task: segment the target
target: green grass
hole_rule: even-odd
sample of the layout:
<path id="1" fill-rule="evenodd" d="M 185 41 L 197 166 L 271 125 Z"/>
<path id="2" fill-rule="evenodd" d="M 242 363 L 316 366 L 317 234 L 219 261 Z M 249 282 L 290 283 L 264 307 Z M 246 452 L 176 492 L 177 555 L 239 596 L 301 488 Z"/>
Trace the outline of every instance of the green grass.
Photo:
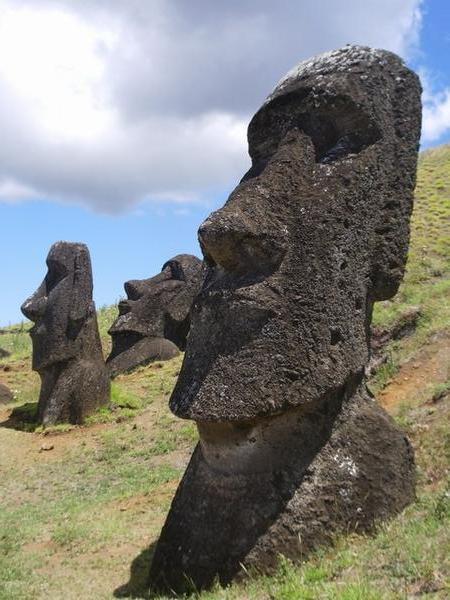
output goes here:
<path id="1" fill-rule="evenodd" d="M 401 345 L 397 344 L 393 344 L 387 354 L 385 362 L 379 366 L 375 374 L 370 381 L 370 389 L 375 394 L 386 387 L 386 386 L 399 371 L 399 360 L 397 355 L 398 349 Z"/>
<path id="2" fill-rule="evenodd" d="M 39 587 L 39 576 L 35 573 L 36 567 L 42 566 L 51 555 L 62 552 L 78 553 L 107 550 L 109 543 L 123 542 L 130 538 L 130 519 L 127 514 L 110 508 L 138 495 L 150 497 L 153 492 L 168 483 L 177 481 L 181 471 L 168 465 L 154 465 L 149 457 L 138 451 L 143 441 L 142 436 L 128 426 L 117 436 L 115 432 L 106 432 L 100 436 L 95 448 L 87 448 L 82 444 L 71 450 L 59 460 L 53 462 L 31 463 L 24 478 L 19 467 L 12 465 L 3 479 L 0 494 L 1 511 L 0 516 L 0 598 L 34 597 Z M 42 545 L 45 549 L 35 554 L 27 549 L 34 544 Z M 149 514 L 161 512 L 161 506 L 156 505 L 148 509 Z"/>
<path id="3" fill-rule="evenodd" d="M 108 356 L 111 350 L 111 339 L 107 332 L 118 315 L 118 308 L 116 304 L 109 306 L 104 306 L 100 307 L 97 311 L 97 316 L 100 335 L 102 342 L 103 350 L 105 357 Z"/>
<path id="4" fill-rule="evenodd" d="M 175 384 L 181 365 L 182 355 L 170 361 L 154 363 L 145 367 L 138 367 L 132 374 L 119 376 L 111 383 L 111 401 L 109 406 L 100 409 L 86 420 L 86 424 L 103 423 L 118 421 L 120 422 L 132 418 L 141 413 L 157 399 L 168 398 Z"/>
<path id="5" fill-rule="evenodd" d="M 160 421 L 154 424 L 154 439 L 144 430 L 129 423 L 99 432 L 94 448 L 81 443 L 53 462 L 31 463 L 27 468 L 25 477 L 20 466 L 12 465 L 3 480 L 0 495 L 2 509 L 0 516 L 0 598 L 7 600 L 19 598 L 67 597 L 59 586 L 58 577 L 65 581 L 65 571 L 58 562 L 58 574 L 50 572 L 46 584 L 39 573 L 55 560 L 65 556 L 68 571 L 73 571 L 77 578 L 85 578 L 83 555 L 87 554 L 92 571 L 89 575 L 92 592 L 79 592 L 79 598 L 112 598 L 113 588 L 108 577 L 110 549 L 133 541 L 137 537 L 143 540 L 155 539 L 163 520 L 181 472 L 167 463 L 152 462 L 166 451 L 155 451 L 155 443 L 164 440 L 164 432 L 173 425 L 170 416 L 162 414 Z M 326 599 L 359 598 L 398 599 L 435 590 L 433 598 L 447 598 L 450 593 L 450 486 L 448 478 L 450 463 L 450 432 L 448 426 L 448 404 L 439 401 L 431 414 L 427 405 L 404 409 L 408 422 L 408 432 L 416 447 L 419 475 L 418 501 L 390 523 L 382 524 L 374 536 L 349 535 L 337 538 L 333 547 L 320 550 L 299 565 L 281 558 L 279 568 L 273 576 L 259 576 L 254 572 L 248 581 L 223 589 L 217 586 L 211 591 L 195 595 L 203 600 Z M 189 453 L 192 446 L 191 432 L 182 425 L 179 433 Z M 139 496 L 144 498 L 143 511 L 121 509 Z M 128 550 L 120 559 L 129 565 L 136 554 Z M 148 561 L 142 563 L 143 573 L 148 569 Z M 135 597 L 144 597 L 137 588 Z M 145 552 L 147 561 L 151 553 Z"/>
<path id="6" fill-rule="evenodd" d="M 10 357 L 6 359 L 6 361 L 26 359 L 31 357 L 31 342 L 28 331 L 31 325 L 29 322 L 22 322 L 21 324 L 3 328 L 0 331 L 2 332 L 0 336 L 0 348 L 10 353 Z M 0 359 L 3 363 L 5 359 Z"/>
<path id="7" fill-rule="evenodd" d="M 448 379 L 448 380 L 442 383 L 435 385 L 432 390 L 431 395 L 432 401 L 438 401 L 442 399 L 446 396 L 450 394 L 450 379 Z"/>
<path id="8" fill-rule="evenodd" d="M 275 576 L 256 578 L 249 583 L 226 590 L 217 589 L 213 592 L 200 595 L 203 600 L 234 599 L 275 599 L 279 600 L 318 599 L 338 600 L 347 599 L 395 599 L 406 598 L 408 594 L 439 590 L 441 598 L 445 598 L 450 591 L 448 579 L 448 554 L 450 539 L 448 529 L 450 521 L 446 491 L 437 495 L 423 494 L 416 504 L 410 507 L 398 518 L 389 524 L 381 526 L 375 537 L 348 536 L 336 540 L 335 546 L 331 549 L 320 551 L 300 566 L 281 558 L 279 569 Z"/>
<path id="9" fill-rule="evenodd" d="M 426 343 L 438 332 L 450 329 L 450 145 L 422 152 L 420 157 L 413 215 L 411 225 L 411 240 L 405 277 L 396 296 L 391 300 L 374 304 L 373 325 L 389 329 L 405 312 L 414 307 L 418 307 L 421 313 L 418 322 L 417 331 L 408 344 L 391 344 L 389 351 L 389 360 L 378 372 L 373 383 L 375 391 L 381 390 L 396 372 L 401 364 Z"/>
<path id="10" fill-rule="evenodd" d="M 384 326 L 391 324 L 400 313 L 412 306 L 424 307 L 424 319 L 427 324 L 428 334 L 441 327 L 443 323 L 449 323 L 450 309 L 450 172 L 450 145 L 422 152 L 420 156 L 413 215 L 411 225 L 411 239 L 405 278 L 398 293 L 392 301 L 376 303 L 374 313 L 373 324 Z"/>
<path id="11" fill-rule="evenodd" d="M 98 423 L 120 422 L 134 417 L 147 403 L 132 392 L 112 381 L 111 386 L 111 391 L 110 402 L 108 406 L 102 407 L 94 413 L 86 418 L 86 425 L 92 425 Z"/>

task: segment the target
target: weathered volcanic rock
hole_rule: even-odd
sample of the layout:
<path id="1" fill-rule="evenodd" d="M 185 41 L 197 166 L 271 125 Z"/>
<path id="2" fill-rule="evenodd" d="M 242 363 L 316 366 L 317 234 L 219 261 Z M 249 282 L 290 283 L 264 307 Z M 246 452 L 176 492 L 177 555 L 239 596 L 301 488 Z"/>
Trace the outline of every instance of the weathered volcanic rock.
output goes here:
<path id="1" fill-rule="evenodd" d="M 38 422 L 46 425 L 60 422 L 81 423 L 88 414 L 109 401 L 110 383 L 103 357 L 98 328 L 95 307 L 92 297 L 93 286 L 91 265 L 88 248 L 84 244 L 57 242 L 51 247 L 47 259 L 48 272 L 39 288 L 21 307 L 23 314 L 35 323 L 30 332 L 33 345 L 33 356 L 32 367 L 41 376 L 41 388 L 38 407 Z"/>
<path id="2" fill-rule="evenodd" d="M 11 390 L 4 384 L 0 382 L 0 404 L 6 404 L 12 402 L 14 398 L 13 399 L 13 394 Z"/>
<path id="3" fill-rule="evenodd" d="M 373 302 L 390 298 L 397 292 L 406 262 L 421 119 L 420 82 L 394 53 L 351 45 L 300 64 L 278 86 L 252 120 L 247 131 L 252 167 L 221 209 L 211 214 L 198 231 L 207 268 L 204 283 L 193 307 L 191 328 L 183 366 L 170 402 L 174 414 L 197 421 L 200 440 L 175 497 L 155 552 L 149 583 L 156 588 L 185 589 L 189 580 L 197 589 L 209 586 L 216 577 L 225 584 L 250 567 L 270 572 L 280 553 L 296 560 L 340 531 L 370 530 L 376 522 L 402 510 L 415 496 L 414 458 L 407 439 L 365 388 L 364 371 L 369 358 L 370 326 Z"/>
<path id="4" fill-rule="evenodd" d="M 119 316 L 109 331 L 112 338 L 112 351 L 106 362 L 112 376 L 125 372 L 157 360 L 167 360 L 177 355 L 180 350 L 184 350 L 190 326 L 190 313 L 193 299 L 200 289 L 202 270 L 202 261 L 193 255 L 178 255 L 168 261 L 163 265 L 161 273 L 149 279 L 128 281 L 124 285 L 128 299 L 119 303 Z"/>

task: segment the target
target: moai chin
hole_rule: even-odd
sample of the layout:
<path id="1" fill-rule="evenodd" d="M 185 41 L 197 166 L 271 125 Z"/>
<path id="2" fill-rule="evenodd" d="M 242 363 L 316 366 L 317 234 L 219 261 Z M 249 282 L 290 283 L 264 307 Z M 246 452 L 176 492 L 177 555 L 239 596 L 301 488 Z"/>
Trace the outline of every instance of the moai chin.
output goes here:
<path id="1" fill-rule="evenodd" d="M 83 244 L 64 242 L 57 242 L 51 248 L 47 257 L 48 271 L 42 283 L 36 291 L 21 307 L 23 314 L 34 323 L 30 331 L 33 347 L 32 368 L 41 376 L 41 388 L 38 406 L 38 423 L 49 425 L 61 422 L 82 423 L 86 416 L 109 401 L 110 387 L 109 378 L 104 362 L 98 328 L 95 307 L 92 297 L 93 284 L 90 258 L 87 246 Z"/>
<path id="2" fill-rule="evenodd" d="M 201 285 L 202 261 L 193 255 L 178 255 L 165 262 L 160 273 L 149 279 L 127 281 L 124 286 L 128 298 L 119 303 L 119 316 L 109 330 L 112 340 L 112 350 L 107 360 L 107 365 L 112 376 L 129 371 L 138 366 L 147 364 L 156 360 L 166 360 L 175 356 L 185 348 L 190 326 L 190 313 L 193 300 Z"/>
<path id="3" fill-rule="evenodd" d="M 198 231 L 207 269 L 203 286 L 193 306 L 191 329 L 182 370 L 169 404 L 174 414 L 197 422 L 200 439 L 176 494 L 156 549 L 150 575 L 150 585 L 180 591 L 192 584 L 198 589 L 208 587 L 217 577 L 223 585 L 247 570 L 269 571 L 275 567 L 280 554 L 296 560 L 342 531 L 369 531 L 376 522 L 399 512 L 414 499 L 415 479 L 411 445 L 366 388 L 364 372 L 369 356 L 369 336 L 373 303 L 394 297 L 403 276 L 407 253 L 421 119 L 420 82 L 394 53 L 362 47 L 349 46 L 302 63 L 282 80 L 250 122 L 248 136 L 252 166 L 221 209 L 211 214 Z"/>

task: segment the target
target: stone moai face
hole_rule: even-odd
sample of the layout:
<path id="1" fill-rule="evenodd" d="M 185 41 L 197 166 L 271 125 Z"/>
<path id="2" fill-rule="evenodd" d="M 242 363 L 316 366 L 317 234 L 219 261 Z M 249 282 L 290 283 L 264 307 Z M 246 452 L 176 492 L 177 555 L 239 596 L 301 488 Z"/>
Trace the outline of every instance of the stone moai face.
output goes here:
<path id="1" fill-rule="evenodd" d="M 282 80 L 249 124 L 248 134 L 251 168 L 223 206 L 200 225 L 199 238 L 207 268 L 203 285 L 193 305 L 191 329 L 182 370 L 169 404 L 176 415 L 196 421 L 201 439 L 179 487 L 156 550 L 150 578 L 155 586 L 184 590 L 188 579 L 198 588 L 207 587 L 217 578 L 225 584 L 239 573 L 242 565 L 270 571 L 279 553 L 296 558 L 329 539 L 331 532 L 370 528 L 375 521 L 400 511 L 414 497 L 414 466 L 410 446 L 394 424 L 372 399 L 364 386 L 364 370 L 369 358 L 369 334 L 373 302 L 393 297 L 403 276 L 407 254 L 421 119 L 420 82 L 394 53 L 362 47 L 349 46 L 302 63 Z"/>
<path id="2" fill-rule="evenodd" d="M 35 323 L 30 332 L 33 344 L 33 369 L 39 371 L 59 362 L 66 361 L 77 355 L 79 351 L 80 339 L 78 335 L 86 318 L 92 310 L 92 275 L 89 255 L 87 247 L 81 244 L 58 242 L 51 247 L 46 261 L 48 271 L 42 283 L 33 295 L 24 302 L 21 308 L 24 315 Z"/>
<path id="3" fill-rule="evenodd" d="M 47 259 L 48 271 L 42 283 L 33 295 L 25 301 L 21 308 L 24 315 L 35 323 L 30 330 L 33 347 L 32 368 L 39 372 L 43 381 L 39 406 L 39 419 L 48 424 L 64 420 L 79 422 L 89 410 L 107 401 L 109 397 L 109 384 L 105 369 L 98 331 L 95 308 L 92 298 L 93 283 L 91 266 L 88 248 L 83 244 L 57 242 L 50 249 Z M 73 377 L 73 365 L 78 361 L 84 361 L 83 365 L 89 372 L 83 384 L 76 390 L 83 369 L 78 369 L 77 377 Z M 92 377 L 96 380 L 89 399 L 82 398 L 86 387 Z"/>
<path id="4" fill-rule="evenodd" d="M 190 312 L 193 299 L 200 287 L 203 262 L 193 255 L 179 255 L 167 261 L 163 266 L 161 273 L 149 279 L 127 281 L 124 286 L 128 299 L 119 303 L 119 316 L 109 331 L 112 338 L 112 350 L 107 362 L 113 375 L 123 372 L 155 360 L 165 360 L 177 355 L 180 350 L 184 350 L 190 326 Z"/>
<path id="5" fill-rule="evenodd" d="M 420 98 L 416 77 L 392 54 L 358 48 L 348 48 L 302 64 L 279 85 L 251 121 L 248 134 L 252 166 L 223 208 L 213 213 L 199 228 L 199 238 L 208 268 L 205 282 L 193 309 L 191 334 L 181 375 L 171 400 L 171 408 L 177 415 L 199 421 L 237 421 L 275 414 L 290 407 L 310 404 L 364 369 L 368 359 L 368 334 L 373 302 L 393 297 L 402 278 L 407 253 L 420 125 Z"/>

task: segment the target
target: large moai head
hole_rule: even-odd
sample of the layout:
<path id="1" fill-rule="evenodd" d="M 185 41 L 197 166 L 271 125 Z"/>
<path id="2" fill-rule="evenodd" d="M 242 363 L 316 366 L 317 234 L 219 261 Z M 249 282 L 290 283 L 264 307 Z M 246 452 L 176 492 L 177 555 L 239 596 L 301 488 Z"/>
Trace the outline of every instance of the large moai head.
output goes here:
<path id="1" fill-rule="evenodd" d="M 200 225 L 199 238 L 207 268 L 203 284 L 193 306 L 190 332 L 182 369 L 169 404 L 176 415 L 197 421 L 200 439 L 174 499 L 154 555 L 150 579 L 154 588 L 185 590 L 189 581 L 198 589 L 211 585 L 216 578 L 226 584 L 244 570 L 271 571 L 281 553 L 296 560 L 341 531 L 370 530 L 375 522 L 401 511 L 414 497 L 414 460 L 408 441 L 365 388 L 364 373 L 369 355 L 369 336 L 373 302 L 393 297 L 403 276 L 406 261 L 420 131 L 421 112 L 419 80 L 394 53 L 350 45 L 302 63 L 282 80 L 250 122 L 248 134 L 251 168 L 223 206 Z"/>
<path id="2" fill-rule="evenodd" d="M 249 124 L 248 137 L 252 167 L 221 209 L 211 214 L 199 229 L 199 239 L 208 268 L 205 281 L 193 309 L 191 334 L 182 371 L 170 404 L 175 414 L 198 421 L 240 421 L 271 415 L 295 406 L 311 404 L 362 371 L 368 360 L 368 336 L 373 302 L 393 297 L 403 276 L 407 252 L 420 127 L 420 86 L 417 78 L 398 57 L 389 52 L 349 46 L 300 64 L 281 82 Z"/>
<path id="3" fill-rule="evenodd" d="M 180 350 L 184 350 L 190 326 L 190 313 L 193 299 L 201 285 L 202 261 L 193 255 L 178 255 L 164 263 L 160 274 L 148 279 L 127 281 L 124 286 L 128 298 L 119 303 L 119 316 L 108 332 L 112 337 L 112 351 L 106 362 L 113 376 L 156 360 L 166 360 L 178 354 Z"/>
<path id="4" fill-rule="evenodd" d="M 32 368 L 41 374 L 42 382 L 38 419 L 47 424 L 68 420 L 72 422 L 81 422 L 86 414 L 109 399 L 109 384 L 104 363 L 98 330 L 95 306 L 92 297 L 93 286 L 91 265 L 88 247 L 81 243 L 57 242 L 51 248 L 46 260 L 48 271 L 43 281 L 34 294 L 23 303 L 21 310 L 34 324 L 30 331 L 33 347 Z M 84 372 L 84 381 L 80 381 Z M 89 384 L 94 386 L 87 390 Z"/>

